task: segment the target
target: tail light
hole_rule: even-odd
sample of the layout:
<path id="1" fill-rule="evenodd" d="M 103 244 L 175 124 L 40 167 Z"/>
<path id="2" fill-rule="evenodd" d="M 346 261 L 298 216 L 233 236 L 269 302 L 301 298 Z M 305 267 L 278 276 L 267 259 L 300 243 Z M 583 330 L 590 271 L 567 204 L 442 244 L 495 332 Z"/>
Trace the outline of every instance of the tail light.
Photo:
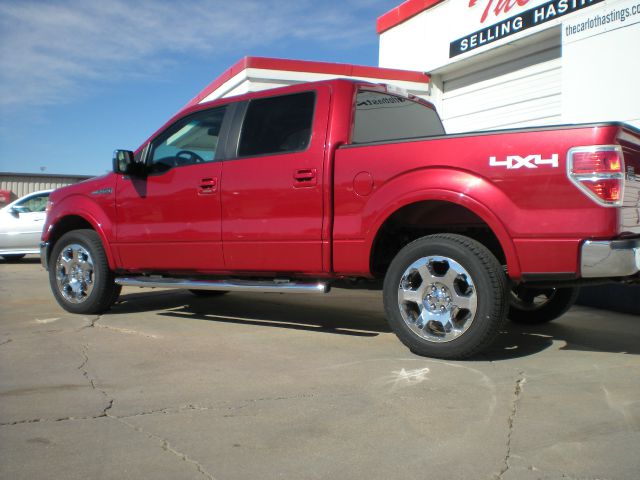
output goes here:
<path id="1" fill-rule="evenodd" d="M 622 206 L 624 190 L 624 162 L 622 150 L 619 146 L 608 146 L 578 147 L 569 150 L 567 157 L 567 170 L 569 179 L 581 190 L 600 205 L 609 206 Z"/>

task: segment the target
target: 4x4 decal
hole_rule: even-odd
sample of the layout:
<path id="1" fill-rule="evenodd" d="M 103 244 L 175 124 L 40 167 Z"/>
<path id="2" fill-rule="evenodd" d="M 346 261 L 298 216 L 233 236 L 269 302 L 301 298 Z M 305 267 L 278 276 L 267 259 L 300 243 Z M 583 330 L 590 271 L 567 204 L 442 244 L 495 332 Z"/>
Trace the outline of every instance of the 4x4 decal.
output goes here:
<path id="1" fill-rule="evenodd" d="M 552 154 L 550 159 L 543 159 L 541 154 L 536 154 L 534 155 L 530 155 L 523 157 L 516 155 L 510 155 L 506 157 L 506 160 L 497 160 L 497 157 L 493 156 L 489 157 L 489 165 L 492 167 L 505 167 L 508 169 L 518 169 L 522 167 L 530 168 L 539 168 L 537 166 L 548 165 L 556 169 L 559 165 L 559 154 Z"/>

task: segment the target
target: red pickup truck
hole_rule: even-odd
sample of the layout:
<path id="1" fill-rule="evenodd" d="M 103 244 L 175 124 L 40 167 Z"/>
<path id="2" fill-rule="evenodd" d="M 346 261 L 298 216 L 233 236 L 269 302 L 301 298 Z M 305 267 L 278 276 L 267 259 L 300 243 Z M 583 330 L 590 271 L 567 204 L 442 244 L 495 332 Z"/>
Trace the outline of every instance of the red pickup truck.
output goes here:
<path id="1" fill-rule="evenodd" d="M 95 314 L 107 310 L 118 297 L 122 285 L 185 288 L 202 295 L 238 291 L 326 293 L 332 285 L 382 285 L 386 316 L 394 332 L 414 353 L 443 358 L 466 358 L 489 346 L 505 319 L 539 324 L 559 316 L 571 306 L 581 283 L 640 282 L 640 131 L 624 124 L 610 123 L 446 135 L 433 105 L 390 87 L 345 79 L 297 85 L 199 104 L 179 112 L 136 151 L 115 151 L 112 173 L 52 192 L 40 252 L 56 299 L 66 311 Z"/>

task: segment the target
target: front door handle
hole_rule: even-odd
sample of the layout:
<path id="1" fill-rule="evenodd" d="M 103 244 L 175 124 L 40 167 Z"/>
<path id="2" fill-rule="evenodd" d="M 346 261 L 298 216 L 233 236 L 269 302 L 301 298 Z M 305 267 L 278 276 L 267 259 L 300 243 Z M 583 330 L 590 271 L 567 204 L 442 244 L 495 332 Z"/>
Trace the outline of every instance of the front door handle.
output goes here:
<path id="1" fill-rule="evenodd" d="M 298 188 L 311 186 L 315 186 L 317 183 L 317 169 L 296 169 L 293 175 L 294 183 L 294 187 Z"/>
<path id="2" fill-rule="evenodd" d="M 200 180 L 200 183 L 198 191 L 198 195 L 203 195 L 214 194 L 217 190 L 217 178 L 209 177 L 211 178 L 205 178 Z"/>

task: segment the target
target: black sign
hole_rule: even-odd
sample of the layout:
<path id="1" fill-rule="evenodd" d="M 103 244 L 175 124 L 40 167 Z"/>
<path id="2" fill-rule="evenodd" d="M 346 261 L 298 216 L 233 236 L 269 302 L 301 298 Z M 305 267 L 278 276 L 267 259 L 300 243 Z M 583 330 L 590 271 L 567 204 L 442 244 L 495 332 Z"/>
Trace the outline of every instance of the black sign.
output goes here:
<path id="1" fill-rule="evenodd" d="M 493 25 L 484 28 L 450 43 L 450 58 L 502 39 L 525 30 L 539 25 L 598 3 L 605 0 L 552 0 L 539 6 L 525 11 Z"/>

